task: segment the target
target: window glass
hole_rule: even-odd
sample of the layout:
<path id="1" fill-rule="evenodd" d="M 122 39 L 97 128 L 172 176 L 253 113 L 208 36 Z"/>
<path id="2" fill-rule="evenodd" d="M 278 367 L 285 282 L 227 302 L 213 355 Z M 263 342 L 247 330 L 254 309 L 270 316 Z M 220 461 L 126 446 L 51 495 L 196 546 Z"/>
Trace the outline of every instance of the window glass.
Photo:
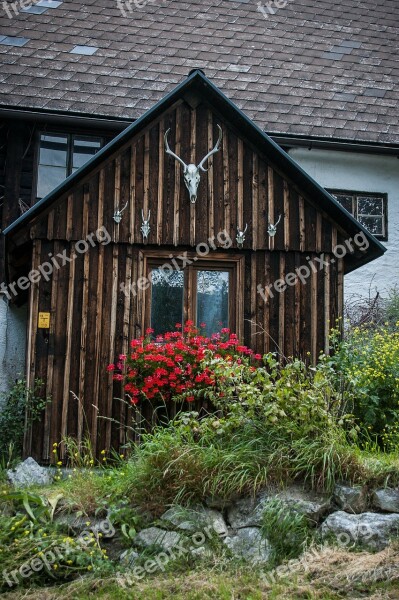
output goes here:
<path id="1" fill-rule="evenodd" d="M 368 229 L 372 234 L 382 236 L 384 235 L 384 222 L 383 218 L 384 208 L 383 199 L 374 197 L 362 196 L 357 196 L 357 217 L 360 223 Z"/>
<path id="2" fill-rule="evenodd" d="M 60 184 L 70 175 L 83 165 L 93 156 L 99 151 L 102 146 L 102 139 L 97 137 L 79 136 L 68 134 L 42 134 L 40 138 L 39 163 L 38 167 L 37 198 L 42 198 L 49 193 Z"/>
<path id="3" fill-rule="evenodd" d="M 372 215 L 381 216 L 383 213 L 383 202 L 382 198 L 378 198 L 362 196 L 357 197 L 358 215 Z"/>
<path id="4" fill-rule="evenodd" d="M 387 216 L 386 212 L 387 200 L 386 195 L 382 194 L 370 194 L 359 192 L 341 191 L 329 190 L 332 195 L 336 198 L 339 203 L 343 206 L 368 230 L 374 235 L 387 241 Z"/>
<path id="5" fill-rule="evenodd" d="M 40 144 L 39 164 L 38 171 L 37 196 L 41 198 L 47 195 L 65 179 L 67 175 L 67 136 L 43 135 L 42 134 Z"/>
<path id="6" fill-rule="evenodd" d="M 45 135 L 41 135 L 39 163 L 40 165 L 57 166 L 66 168 L 67 162 L 67 136 Z"/>
<path id="7" fill-rule="evenodd" d="M 337 200 L 349 213 L 353 214 L 353 207 L 352 196 L 347 196 L 339 194 L 334 196 Z"/>
<path id="8" fill-rule="evenodd" d="M 219 331 L 224 327 L 228 327 L 229 319 L 229 271 L 203 270 L 199 270 L 196 272 L 197 282 L 197 327 L 202 323 L 206 324 L 205 335 L 210 335 Z"/>
<path id="9" fill-rule="evenodd" d="M 383 226 L 383 218 L 375 216 L 368 216 L 358 215 L 358 220 L 368 231 L 374 235 L 380 235 L 380 236 L 384 235 Z"/>
<path id="10" fill-rule="evenodd" d="M 38 176 L 37 194 L 38 198 L 42 198 L 48 194 L 64 181 L 66 177 L 66 168 L 60 167 L 52 167 L 44 165 L 39 165 Z"/>
<path id="11" fill-rule="evenodd" d="M 184 273 L 181 271 L 170 271 L 160 268 L 154 268 L 151 274 L 151 327 L 154 331 L 155 335 L 163 334 L 168 331 L 174 331 L 176 323 L 182 323 L 183 319 Z"/>
<path id="12" fill-rule="evenodd" d="M 100 150 L 101 146 L 101 140 L 94 138 L 90 139 L 88 138 L 84 138 L 74 137 L 73 144 L 73 151 L 72 172 L 76 171 L 76 170 L 82 166 L 93 156 Z"/>

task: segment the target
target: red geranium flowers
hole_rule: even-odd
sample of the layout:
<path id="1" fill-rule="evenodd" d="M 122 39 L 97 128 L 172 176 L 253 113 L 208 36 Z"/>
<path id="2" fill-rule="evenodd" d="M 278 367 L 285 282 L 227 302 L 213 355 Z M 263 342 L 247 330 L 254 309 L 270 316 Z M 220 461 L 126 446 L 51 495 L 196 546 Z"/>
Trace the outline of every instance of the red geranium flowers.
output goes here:
<path id="1" fill-rule="evenodd" d="M 187 321 L 182 329 L 181 324 L 176 324 L 176 331 L 166 333 L 162 336 L 158 335 L 154 341 L 150 336 L 154 331 L 150 328 L 146 330 L 147 336 L 132 340 L 131 345 L 131 353 L 127 355 L 119 355 L 119 363 L 109 365 L 106 370 L 114 372 L 113 379 L 124 382 L 124 389 L 130 397 L 132 403 L 136 404 L 141 400 L 168 400 L 172 398 L 176 398 L 190 402 L 194 401 L 195 395 L 199 391 L 211 388 L 216 384 L 214 373 L 206 364 L 205 360 L 207 356 L 224 358 L 232 362 L 242 356 L 252 356 L 253 351 L 240 344 L 235 334 L 231 333 L 229 329 L 224 328 L 221 334 L 213 334 L 210 338 L 200 335 L 200 330 L 194 326 L 193 321 Z"/>

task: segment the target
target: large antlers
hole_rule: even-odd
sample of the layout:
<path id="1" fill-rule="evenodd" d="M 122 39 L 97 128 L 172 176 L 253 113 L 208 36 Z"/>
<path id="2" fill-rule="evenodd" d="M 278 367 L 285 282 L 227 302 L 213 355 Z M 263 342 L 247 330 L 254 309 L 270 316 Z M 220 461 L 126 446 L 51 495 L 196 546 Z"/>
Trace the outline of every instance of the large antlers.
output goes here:
<path id="1" fill-rule="evenodd" d="M 219 137 L 215 146 L 201 161 L 198 165 L 192 164 L 193 163 L 187 164 L 177 155 L 170 149 L 168 141 L 168 136 L 170 129 L 166 131 L 164 136 L 165 146 L 165 152 L 170 155 L 182 165 L 184 170 L 183 175 L 185 184 L 189 192 L 191 202 L 195 204 L 197 197 L 197 192 L 200 181 L 200 170 L 207 172 L 203 165 L 209 158 L 211 156 L 219 150 L 222 137 L 222 129 L 218 124 L 219 133 Z"/>
<path id="2" fill-rule="evenodd" d="M 172 151 L 171 150 L 168 143 L 168 135 L 170 131 L 170 127 L 165 133 L 164 137 L 165 143 L 165 152 L 169 154 L 173 157 L 178 161 L 179 161 L 184 168 L 185 172 L 187 170 L 187 166 L 182 159 L 178 156 Z"/>
<path id="3" fill-rule="evenodd" d="M 214 148 L 202 159 L 197 168 L 202 170 L 202 171 L 206 172 L 207 170 L 202 166 L 207 159 L 219 150 L 220 145 L 222 138 L 222 131 L 221 127 L 217 123 L 217 126 L 219 130 L 219 137 Z"/>

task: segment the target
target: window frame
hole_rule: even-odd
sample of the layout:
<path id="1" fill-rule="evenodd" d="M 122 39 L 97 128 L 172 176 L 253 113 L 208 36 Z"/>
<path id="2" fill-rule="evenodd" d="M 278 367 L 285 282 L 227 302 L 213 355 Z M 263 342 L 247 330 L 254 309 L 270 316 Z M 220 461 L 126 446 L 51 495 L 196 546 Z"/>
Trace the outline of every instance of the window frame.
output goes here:
<path id="1" fill-rule="evenodd" d="M 229 271 L 229 321 L 228 326 L 241 340 L 243 332 L 243 290 L 245 259 L 243 255 L 224 253 L 213 254 L 209 257 L 199 257 L 197 253 L 191 251 L 143 250 L 141 252 L 142 274 L 149 283 L 147 289 L 143 291 L 142 332 L 151 326 L 151 310 L 152 286 L 149 276 L 150 270 L 168 263 L 175 268 L 174 260 L 178 261 L 178 257 L 183 255 L 192 261 L 190 265 L 186 265 L 182 270 L 185 275 L 187 283 L 184 287 L 183 298 L 183 321 L 192 320 L 196 324 L 197 300 L 196 279 L 195 275 L 197 271 L 204 270 Z"/>
<path id="2" fill-rule="evenodd" d="M 74 138 L 80 138 L 90 140 L 100 140 L 100 147 L 98 152 L 102 149 L 107 142 L 107 140 L 104 135 L 95 134 L 85 131 L 81 132 L 74 130 L 64 130 L 52 129 L 50 130 L 39 130 L 37 133 L 34 161 L 35 166 L 32 190 L 32 198 L 31 203 L 32 205 L 43 198 L 38 196 L 38 188 L 40 160 L 41 138 L 43 135 L 52 136 L 62 136 L 67 138 L 66 178 L 72 174 L 73 162 L 73 156 Z"/>
<path id="3" fill-rule="evenodd" d="M 351 196 L 352 200 L 352 208 L 351 213 L 354 218 L 358 220 L 358 202 L 359 198 L 366 197 L 382 200 L 382 205 L 383 211 L 382 215 L 360 215 L 363 216 L 371 216 L 380 217 L 382 220 L 382 234 L 374 234 L 370 232 L 377 239 L 383 241 L 388 241 L 388 194 L 386 193 L 358 191 L 330 188 L 326 188 L 329 193 L 334 197 L 338 194 L 339 195 Z M 338 198 L 336 202 L 339 202 Z M 365 228 L 369 231 L 367 227 Z"/>

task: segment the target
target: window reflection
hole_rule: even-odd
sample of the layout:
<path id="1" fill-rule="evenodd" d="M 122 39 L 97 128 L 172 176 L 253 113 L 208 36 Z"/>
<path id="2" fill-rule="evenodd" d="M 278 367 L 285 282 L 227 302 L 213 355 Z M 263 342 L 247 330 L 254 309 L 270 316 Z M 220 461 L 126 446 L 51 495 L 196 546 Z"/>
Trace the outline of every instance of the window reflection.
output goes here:
<path id="1" fill-rule="evenodd" d="M 69 134 L 62 135 L 52 134 L 42 134 L 40 138 L 40 144 L 37 189 L 37 198 L 42 198 L 48 194 L 65 180 L 65 178 L 82 166 L 93 156 L 99 151 L 102 145 L 102 138 L 96 138 L 77 136 Z"/>
<path id="2" fill-rule="evenodd" d="M 154 329 L 154 335 L 159 335 L 175 329 L 175 324 L 183 322 L 183 305 L 184 275 L 182 271 L 170 271 L 160 268 L 152 269 L 151 278 L 152 283 L 151 304 L 151 328 Z"/>
<path id="3" fill-rule="evenodd" d="M 208 336 L 221 330 L 221 328 L 228 327 L 229 319 L 229 271 L 201 270 L 196 272 L 197 278 L 197 323 L 198 327 L 202 323 L 206 323 L 206 330 L 202 329 Z"/>

